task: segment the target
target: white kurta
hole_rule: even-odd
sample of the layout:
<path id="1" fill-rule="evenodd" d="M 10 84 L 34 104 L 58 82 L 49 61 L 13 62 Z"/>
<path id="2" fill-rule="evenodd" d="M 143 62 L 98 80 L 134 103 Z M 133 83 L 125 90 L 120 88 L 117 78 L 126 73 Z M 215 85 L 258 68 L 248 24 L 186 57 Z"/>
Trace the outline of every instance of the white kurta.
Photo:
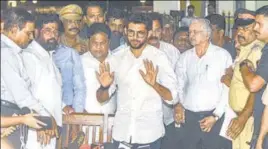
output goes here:
<path id="1" fill-rule="evenodd" d="M 58 126 L 62 126 L 62 105 L 62 91 L 61 92 L 62 83 L 61 76 L 59 72 L 52 59 L 52 52 L 48 52 L 44 49 L 34 40 L 29 46 L 22 54 L 23 62 L 30 79 L 32 83 L 32 92 L 34 96 L 38 99 L 47 110 L 50 114 L 55 119 Z M 27 146 L 28 149 L 40 149 L 38 148 L 54 149 L 56 144 L 56 139 L 54 138 L 52 139 L 50 144 L 43 148 L 37 141 L 37 135 L 35 130 L 29 130 Z"/>
<path id="2" fill-rule="evenodd" d="M 131 51 L 129 46 L 124 49 L 117 52 L 113 54 L 113 59 L 111 64 L 115 70 L 115 83 L 117 86 L 117 109 L 114 121 L 113 134 L 113 138 L 117 141 L 123 141 L 130 142 L 130 138 L 133 144 L 134 143 L 144 144 L 153 142 L 160 138 L 164 135 L 165 131 L 163 123 L 163 117 L 162 100 L 160 95 L 150 86 L 146 83 L 139 72 L 140 69 L 146 72 L 144 65 L 143 60 L 147 59 L 152 61 L 154 65 L 159 67 L 159 71 L 157 77 L 157 82 L 169 89 L 172 94 L 174 100 L 167 103 L 173 104 L 177 96 L 177 82 L 175 74 L 167 57 L 163 52 L 148 44 L 139 58 L 134 57 Z"/>

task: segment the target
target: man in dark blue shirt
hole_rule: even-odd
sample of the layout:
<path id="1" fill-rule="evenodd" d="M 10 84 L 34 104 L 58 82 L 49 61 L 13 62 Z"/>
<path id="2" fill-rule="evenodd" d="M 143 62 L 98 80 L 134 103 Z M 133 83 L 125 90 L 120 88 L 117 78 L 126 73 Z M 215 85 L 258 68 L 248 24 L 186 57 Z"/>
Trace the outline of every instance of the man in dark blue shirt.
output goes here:
<path id="1" fill-rule="evenodd" d="M 252 92 L 256 92 L 255 98 L 254 113 L 253 111 L 254 119 L 254 131 L 252 141 L 252 145 L 256 146 L 254 142 L 256 142 L 257 138 L 262 138 L 262 140 L 261 144 L 257 144 L 260 149 L 263 148 L 268 148 L 268 138 L 267 133 L 262 133 L 263 129 L 261 129 L 261 119 L 264 107 L 264 106 L 261 99 L 262 99 L 262 95 L 268 81 L 268 28 L 268 6 L 263 6 L 256 11 L 256 18 L 255 20 L 256 24 L 254 28 L 256 32 L 257 38 L 258 39 L 266 43 L 266 45 L 263 49 L 261 58 L 258 64 L 256 72 L 253 72 L 251 66 L 252 66 L 250 61 L 246 60 L 240 64 L 240 70 L 245 84 L 251 93 Z"/>

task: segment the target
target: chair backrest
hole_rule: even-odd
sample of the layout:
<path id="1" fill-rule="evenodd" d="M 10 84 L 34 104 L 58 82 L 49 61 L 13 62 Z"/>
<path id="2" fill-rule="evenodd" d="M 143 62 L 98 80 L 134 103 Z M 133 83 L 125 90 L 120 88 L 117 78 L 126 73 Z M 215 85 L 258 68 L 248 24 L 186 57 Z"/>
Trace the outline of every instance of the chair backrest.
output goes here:
<path id="1" fill-rule="evenodd" d="M 79 113 L 73 113 L 68 117 L 65 115 L 63 115 L 63 125 L 66 125 L 66 136 L 61 136 L 60 141 L 59 141 L 61 145 L 62 140 L 66 141 L 62 143 L 64 143 L 64 147 L 68 147 L 68 146 L 70 139 L 70 127 L 74 125 L 79 126 L 79 130 L 82 131 L 82 127 L 87 127 L 86 130 L 85 135 L 85 139 L 84 143 L 87 144 L 88 144 L 89 129 L 89 127 L 93 127 L 92 138 L 92 143 L 96 143 L 96 131 L 96 127 L 99 127 L 99 133 L 97 136 L 99 136 L 98 141 L 99 139 L 98 143 L 103 143 L 103 138 L 104 120 L 104 115 L 102 114 L 97 114 Z M 62 138 L 65 137 L 64 139 Z"/>
<path id="2" fill-rule="evenodd" d="M 108 115 L 107 124 L 107 132 L 108 130 L 107 137 L 107 142 L 112 142 L 112 130 L 114 122 L 114 116 L 116 115 L 112 114 L 110 114 Z"/>

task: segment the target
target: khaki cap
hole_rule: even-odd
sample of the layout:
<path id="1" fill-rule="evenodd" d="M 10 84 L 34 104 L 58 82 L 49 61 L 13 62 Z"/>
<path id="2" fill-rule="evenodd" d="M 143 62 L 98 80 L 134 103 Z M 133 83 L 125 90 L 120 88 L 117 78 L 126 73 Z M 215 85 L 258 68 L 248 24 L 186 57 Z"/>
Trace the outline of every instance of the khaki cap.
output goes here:
<path id="1" fill-rule="evenodd" d="M 81 7 L 75 4 L 72 4 L 68 5 L 62 8 L 58 13 L 61 20 L 63 19 L 74 20 L 81 20 L 83 15 L 83 12 Z"/>

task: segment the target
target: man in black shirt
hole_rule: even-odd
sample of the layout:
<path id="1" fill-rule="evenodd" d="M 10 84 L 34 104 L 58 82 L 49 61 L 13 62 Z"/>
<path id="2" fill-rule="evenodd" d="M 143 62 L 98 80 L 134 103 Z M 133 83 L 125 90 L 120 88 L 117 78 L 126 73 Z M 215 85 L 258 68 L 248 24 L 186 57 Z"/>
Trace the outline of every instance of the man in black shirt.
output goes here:
<path id="1" fill-rule="evenodd" d="M 208 19 L 210 21 L 212 29 L 212 42 L 213 44 L 223 48 L 227 50 L 230 54 L 232 56 L 233 62 L 236 56 L 236 52 L 234 44 L 230 41 L 232 40 L 226 40 L 225 35 L 225 23 L 226 25 L 225 18 L 221 15 L 217 14 L 213 14 L 206 17 L 206 19 Z"/>
<path id="2" fill-rule="evenodd" d="M 266 43 L 266 44 L 262 51 L 262 55 L 260 60 L 258 64 L 256 72 L 253 72 L 251 67 L 250 69 L 251 63 L 249 60 L 246 60 L 240 64 L 240 70 L 245 84 L 251 93 L 252 92 L 256 92 L 255 98 L 254 113 L 253 111 L 254 119 L 254 131 L 252 141 L 253 145 L 254 145 L 258 137 L 263 139 L 262 148 L 264 149 L 268 148 L 268 138 L 267 133 L 262 133 L 263 129 L 260 128 L 261 124 L 261 119 L 264 107 L 264 106 L 261 99 L 262 99 L 262 95 L 268 81 L 268 6 L 264 6 L 262 7 L 256 11 L 256 18 L 255 20 L 256 24 L 254 28 L 255 32 L 256 30 L 257 39 L 262 41 Z M 261 145 L 257 147 L 260 147 L 257 149 L 261 149 Z M 259 136 L 259 135 L 263 135 L 264 136 Z"/>

